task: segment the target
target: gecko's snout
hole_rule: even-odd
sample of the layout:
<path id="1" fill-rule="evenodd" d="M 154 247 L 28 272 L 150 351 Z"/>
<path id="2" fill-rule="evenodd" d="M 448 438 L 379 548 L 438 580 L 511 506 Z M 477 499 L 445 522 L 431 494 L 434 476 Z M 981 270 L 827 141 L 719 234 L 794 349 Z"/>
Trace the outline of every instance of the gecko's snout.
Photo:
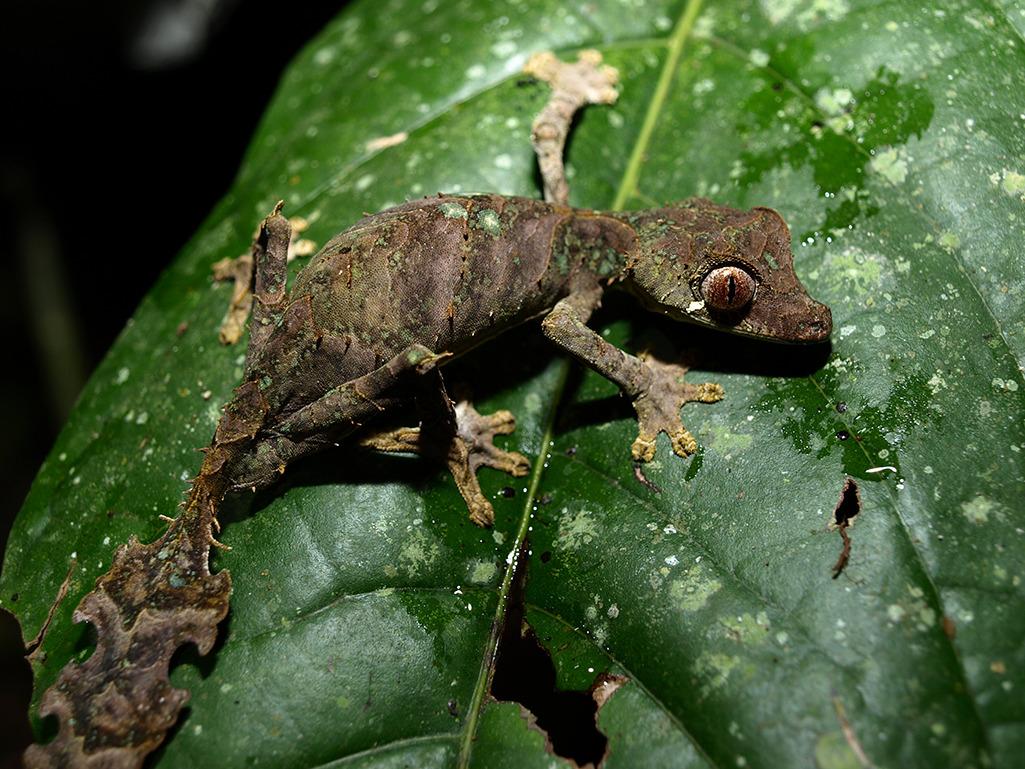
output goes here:
<path id="1" fill-rule="evenodd" d="M 807 319 L 800 322 L 797 328 L 796 337 L 798 341 L 812 343 L 825 341 L 830 337 L 832 329 L 831 311 L 827 306 L 816 303 L 815 312 Z"/>

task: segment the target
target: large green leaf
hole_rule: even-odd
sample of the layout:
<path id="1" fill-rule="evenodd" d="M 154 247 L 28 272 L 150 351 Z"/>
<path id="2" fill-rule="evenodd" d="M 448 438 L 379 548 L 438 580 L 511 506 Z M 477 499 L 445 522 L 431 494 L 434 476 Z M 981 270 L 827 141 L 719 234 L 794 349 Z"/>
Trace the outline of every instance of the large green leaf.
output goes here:
<path id="1" fill-rule="evenodd" d="M 857 767 L 864 758 L 879 766 L 1013 766 L 1025 752 L 1024 516 L 1025 354 L 1025 10 L 1010 0 L 910 4 L 822 0 L 702 3 L 395 0 L 352 4 L 289 68 L 233 189 L 148 297 L 93 379 L 35 483 L 10 539 L 0 594 L 30 639 L 39 630 L 71 564 L 71 580 L 35 664 L 38 696 L 68 659 L 88 653 L 88 636 L 70 612 L 130 534 L 153 540 L 178 501 L 241 369 L 240 353 L 215 342 L 228 291 L 208 280 L 212 261 L 245 250 L 254 225 L 279 196 L 313 223 L 307 235 L 320 243 L 367 211 L 438 190 L 537 194 L 527 130 L 547 91 L 517 75 L 528 52 L 596 47 L 622 72 L 619 104 L 585 112 L 570 148 L 572 198 L 579 206 L 636 208 L 699 193 L 740 206 L 770 205 L 784 212 L 794 232 L 798 271 L 814 296 L 832 306 L 836 327 L 831 355 L 762 345 L 666 324 L 615 301 L 595 323 L 631 350 L 656 331 L 698 348 L 704 377 L 723 382 L 727 400 L 683 412 L 703 449 L 688 463 L 671 456 L 664 442 L 648 476 L 664 490 L 656 495 L 634 480 L 627 456 L 635 424 L 613 386 L 562 361 L 529 327 L 509 335 L 451 373 L 471 380 L 483 408 L 511 407 L 520 424 L 509 445 L 536 458 L 534 474 L 506 495 L 507 477 L 483 473 L 499 519 L 493 532 L 471 527 L 451 481 L 414 459 L 365 457 L 345 448 L 292 471 L 278 490 L 228 509 L 223 539 L 235 549 L 214 559 L 236 584 L 224 643 L 209 660 L 186 656 L 172 678 L 193 691 L 189 712 L 158 758 L 160 766 L 550 766 L 543 741 L 512 704 L 491 701 L 485 687 L 497 631 L 510 606 L 510 557 L 530 534 L 524 615 L 552 656 L 560 687 L 585 690 L 601 671 L 630 678 L 599 713 L 612 767 L 684 766 Z M 861 513 L 850 530 L 851 562 L 832 580 L 842 538 L 827 527 L 847 476 L 860 485 Z M 373 140 L 401 132 L 409 138 L 385 149 Z"/>

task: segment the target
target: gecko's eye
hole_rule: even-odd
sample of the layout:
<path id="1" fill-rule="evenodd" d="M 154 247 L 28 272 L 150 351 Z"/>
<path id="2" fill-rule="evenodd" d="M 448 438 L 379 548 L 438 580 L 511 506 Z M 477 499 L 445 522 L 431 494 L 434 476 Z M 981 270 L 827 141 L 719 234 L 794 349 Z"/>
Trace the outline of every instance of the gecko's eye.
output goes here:
<path id="1" fill-rule="evenodd" d="M 742 309 L 752 301 L 756 287 L 755 279 L 745 270 L 737 266 L 723 266 L 710 271 L 703 280 L 701 286 L 701 292 L 705 301 L 712 309 L 722 311 L 734 311 Z"/>

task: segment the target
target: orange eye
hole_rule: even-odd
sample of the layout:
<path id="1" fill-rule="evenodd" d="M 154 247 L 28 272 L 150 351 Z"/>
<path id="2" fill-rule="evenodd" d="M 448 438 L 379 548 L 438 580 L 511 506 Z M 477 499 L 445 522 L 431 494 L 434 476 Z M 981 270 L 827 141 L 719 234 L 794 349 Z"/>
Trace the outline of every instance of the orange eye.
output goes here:
<path id="1" fill-rule="evenodd" d="M 702 295 L 706 302 L 712 309 L 722 311 L 734 311 L 742 309 L 752 301 L 756 287 L 755 279 L 745 270 L 736 266 L 724 266 L 710 271 L 703 280 L 701 286 Z"/>

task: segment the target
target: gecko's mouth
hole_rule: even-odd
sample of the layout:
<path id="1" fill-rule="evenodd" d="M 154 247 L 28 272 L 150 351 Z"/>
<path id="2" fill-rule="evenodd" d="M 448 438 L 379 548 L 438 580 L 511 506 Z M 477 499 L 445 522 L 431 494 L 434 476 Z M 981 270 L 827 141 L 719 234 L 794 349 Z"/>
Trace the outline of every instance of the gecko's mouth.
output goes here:
<path id="1" fill-rule="evenodd" d="M 738 313 L 711 312 L 707 313 L 713 327 L 726 330 L 730 333 L 761 340 L 787 344 L 814 344 L 828 341 L 832 331 L 831 311 L 827 306 L 809 299 L 799 312 L 786 312 L 775 314 L 759 311 L 759 306 L 749 307 Z"/>

